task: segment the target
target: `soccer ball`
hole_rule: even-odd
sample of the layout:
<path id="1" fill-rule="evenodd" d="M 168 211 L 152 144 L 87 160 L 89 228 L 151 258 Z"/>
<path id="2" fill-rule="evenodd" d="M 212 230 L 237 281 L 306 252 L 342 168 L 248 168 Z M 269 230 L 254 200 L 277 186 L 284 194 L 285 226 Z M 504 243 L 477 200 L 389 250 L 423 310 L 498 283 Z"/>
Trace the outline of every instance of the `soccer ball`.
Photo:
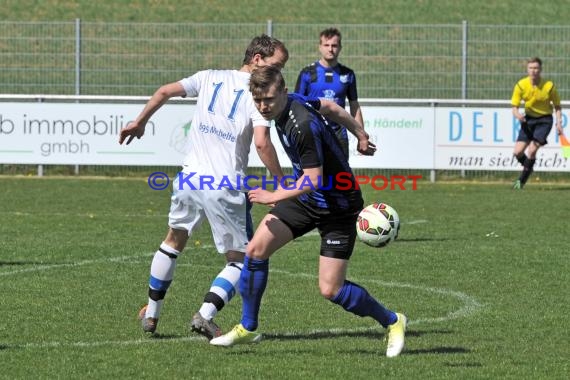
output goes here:
<path id="1" fill-rule="evenodd" d="M 380 209 L 377 202 L 364 208 L 360 213 L 357 219 L 356 225 L 357 235 L 360 240 L 369 246 L 378 247 L 385 247 L 393 238 L 393 231 L 388 218 L 388 212 L 384 209 Z"/>
<path id="2" fill-rule="evenodd" d="M 400 228 L 400 219 L 398 214 L 394 208 L 389 205 L 385 203 L 375 203 L 373 206 L 377 207 L 378 209 L 386 211 L 388 220 L 392 228 L 393 240 L 397 239 L 399 234 Z"/>

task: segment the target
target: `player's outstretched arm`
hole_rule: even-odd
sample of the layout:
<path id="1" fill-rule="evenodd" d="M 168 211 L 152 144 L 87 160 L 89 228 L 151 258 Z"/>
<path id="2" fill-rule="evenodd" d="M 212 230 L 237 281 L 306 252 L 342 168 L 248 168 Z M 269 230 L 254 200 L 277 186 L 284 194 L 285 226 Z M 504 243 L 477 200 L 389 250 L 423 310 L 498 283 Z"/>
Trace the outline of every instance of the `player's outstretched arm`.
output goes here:
<path id="1" fill-rule="evenodd" d="M 253 189 L 248 191 L 248 197 L 251 202 L 268 205 L 272 205 L 282 200 L 296 197 L 302 194 L 312 192 L 320 187 L 323 173 L 323 168 L 322 167 L 310 168 L 303 168 L 304 175 L 291 185 L 286 187 L 280 187 L 273 192 L 260 188 Z"/>
<path id="2" fill-rule="evenodd" d="M 358 100 L 349 101 L 350 114 L 354 117 L 354 118 L 363 128 L 364 130 L 364 123 L 361 106 L 360 105 L 358 101 Z"/>
<path id="3" fill-rule="evenodd" d="M 284 176 L 275 148 L 270 137 L 270 130 L 265 126 L 254 126 L 254 144 L 261 160 L 272 175 L 278 177 L 278 181 Z"/>
<path id="4" fill-rule="evenodd" d="M 332 101 L 321 99 L 321 106 L 319 110 L 323 116 L 343 126 L 358 139 L 358 145 L 357 150 L 364 155 L 373 155 L 376 150 L 376 145 L 369 141 L 369 136 L 365 131 L 362 124 L 361 124 L 354 118 L 342 107 Z"/>
<path id="5" fill-rule="evenodd" d="M 146 104 L 141 112 L 134 121 L 130 123 L 120 131 L 119 142 L 121 144 L 128 138 L 126 142 L 127 146 L 136 136 L 139 140 L 144 134 L 146 124 L 152 115 L 165 103 L 171 98 L 175 96 L 185 96 L 186 92 L 180 83 L 174 82 L 162 86 L 156 91 Z"/>

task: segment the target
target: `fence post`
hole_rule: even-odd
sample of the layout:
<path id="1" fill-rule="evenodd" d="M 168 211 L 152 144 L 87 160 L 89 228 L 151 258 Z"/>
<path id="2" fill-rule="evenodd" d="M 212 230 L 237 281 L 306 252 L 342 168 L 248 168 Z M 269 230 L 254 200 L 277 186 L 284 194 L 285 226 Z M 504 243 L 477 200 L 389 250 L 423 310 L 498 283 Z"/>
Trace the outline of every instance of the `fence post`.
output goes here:
<path id="1" fill-rule="evenodd" d="M 433 101 L 429 103 L 432 110 L 432 117 L 434 121 L 433 136 L 433 141 L 435 142 L 436 140 L 436 135 L 435 118 L 435 111 L 436 113 L 435 107 L 437 106 L 436 102 Z M 432 168 L 430 171 L 430 182 L 435 184 L 436 178 L 435 159 Z M 435 151 L 435 145 L 436 145 L 434 142 L 432 149 Z M 434 158 L 435 156 L 435 152 L 434 153 Z"/>
<path id="2" fill-rule="evenodd" d="M 463 101 L 467 98 L 467 58 L 468 54 L 467 51 L 467 41 L 468 25 L 466 20 L 462 20 L 462 48 L 461 71 L 461 95 Z M 461 177 L 464 178 L 466 173 L 465 169 L 461 169 Z"/>
<path id="3" fill-rule="evenodd" d="M 75 54 L 75 95 L 81 95 L 81 21 L 78 17 L 75 20 L 75 47 L 76 45 Z M 74 168 L 74 174 L 77 175 L 79 174 L 79 165 L 76 164 Z M 78 100 L 75 102 L 79 102 Z"/>
<path id="4" fill-rule="evenodd" d="M 462 53 L 461 76 L 461 92 L 462 100 L 465 100 L 467 97 L 467 63 L 468 53 L 467 51 L 468 25 L 467 21 L 462 21 Z"/>
<path id="5" fill-rule="evenodd" d="M 75 20 L 75 95 L 80 95 L 81 91 L 80 84 L 81 86 L 81 20 L 77 17 Z"/>

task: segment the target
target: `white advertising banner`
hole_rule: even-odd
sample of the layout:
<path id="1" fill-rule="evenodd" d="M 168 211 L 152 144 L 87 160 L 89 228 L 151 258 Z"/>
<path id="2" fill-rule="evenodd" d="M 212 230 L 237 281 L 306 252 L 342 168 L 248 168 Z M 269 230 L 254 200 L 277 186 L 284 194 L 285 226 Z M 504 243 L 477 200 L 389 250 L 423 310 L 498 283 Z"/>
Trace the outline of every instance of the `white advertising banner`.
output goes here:
<path id="1" fill-rule="evenodd" d="M 117 144 L 119 131 L 138 115 L 145 104 L 22 102 L 0 102 L 0 163 L 7 164 L 122 165 L 155 165 L 176 166 L 182 164 L 187 134 L 195 107 L 189 103 L 165 104 L 150 120 L 143 138 L 134 140 L 129 146 Z M 374 157 L 359 155 L 356 150 L 356 139 L 350 135 L 350 164 L 355 168 L 389 169 L 520 170 L 520 164 L 511 156 L 520 125 L 513 117 L 509 108 L 464 106 L 445 107 L 412 105 L 408 107 L 396 106 L 364 106 L 363 111 L 366 130 L 379 149 Z M 536 171 L 570 171 L 570 163 L 563 156 L 555 129 L 553 127 L 546 146 L 539 150 L 535 167 Z M 290 163 L 272 127 L 272 136 L 282 166 L 290 168 Z M 252 144 L 250 155 L 250 166 L 256 167 L 263 166 Z M 568 116 L 563 112 L 563 127 L 567 125 Z"/>
<path id="2" fill-rule="evenodd" d="M 351 167 L 355 168 L 402 169 L 406 168 L 419 169 L 432 169 L 434 164 L 434 155 L 433 148 L 434 142 L 433 109 L 426 107 L 422 108 L 400 107 L 362 107 L 362 112 L 364 116 L 365 129 L 370 136 L 370 140 L 379 148 L 374 156 L 362 156 L 357 151 L 357 139 L 349 133 L 349 160 Z M 278 153 L 280 162 L 283 167 L 291 167 L 290 163 L 273 127 L 272 130 L 272 140 Z M 254 151 L 250 155 L 250 166 L 263 166 Z"/>
<path id="3" fill-rule="evenodd" d="M 520 170 L 521 166 L 513 156 L 512 152 L 520 129 L 520 124 L 512 115 L 511 109 L 502 108 L 454 107 L 436 107 L 435 112 L 436 125 L 435 136 L 435 169 L 470 170 Z M 563 156 L 556 130 L 554 126 L 547 140 L 548 144 L 539 149 L 536 159 L 535 171 L 570 171 L 570 163 Z M 563 126 L 566 126 L 567 116 L 563 114 Z"/>
<path id="4" fill-rule="evenodd" d="M 140 140 L 134 139 L 130 145 L 119 145 L 118 141 L 119 131 L 138 115 L 144 105 L 138 104 L 17 103 L 0 103 L 0 163 L 41 164 L 143 165 L 180 165 L 184 156 L 185 132 L 189 129 L 194 106 L 189 104 L 166 104 L 152 118 L 147 125 L 144 136 Z"/>
<path id="5" fill-rule="evenodd" d="M 364 117 L 365 129 L 370 136 L 371 141 L 376 144 L 378 150 L 373 157 L 359 155 L 356 149 L 356 139 L 351 135 L 350 165 L 355 168 L 417 169 L 432 169 L 434 164 L 434 152 L 433 148 L 434 142 L 434 125 L 433 110 L 427 107 L 391 107 L 362 107 L 362 112 Z"/>

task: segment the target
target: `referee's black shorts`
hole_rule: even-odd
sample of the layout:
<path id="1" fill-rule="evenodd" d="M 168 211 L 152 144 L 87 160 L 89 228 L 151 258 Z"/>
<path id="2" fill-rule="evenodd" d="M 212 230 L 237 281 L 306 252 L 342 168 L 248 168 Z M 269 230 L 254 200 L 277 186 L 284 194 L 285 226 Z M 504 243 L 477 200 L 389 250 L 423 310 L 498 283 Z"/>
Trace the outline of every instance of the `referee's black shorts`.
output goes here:
<path id="1" fill-rule="evenodd" d="M 518 135 L 517 140 L 518 141 L 529 143 L 533 140 L 537 142 L 541 145 L 547 145 L 547 138 L 552 128 L 553 124 L 553 119 L 552 115 L 546 115 L 538 117 L 525 116 L 526 122 L 521 124 L 521 128 Z"/>

